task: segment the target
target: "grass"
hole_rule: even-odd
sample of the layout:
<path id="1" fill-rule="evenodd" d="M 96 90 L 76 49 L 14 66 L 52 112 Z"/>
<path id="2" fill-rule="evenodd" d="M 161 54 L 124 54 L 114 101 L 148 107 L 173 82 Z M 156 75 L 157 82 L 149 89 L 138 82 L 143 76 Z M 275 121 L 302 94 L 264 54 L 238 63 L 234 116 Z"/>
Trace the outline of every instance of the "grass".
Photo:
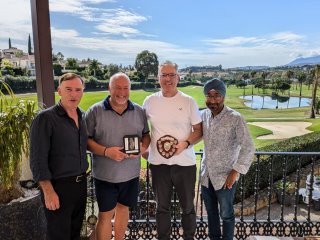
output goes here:
<path id="1" fill-rule="evenodd" d="M 282 109 L 262 109 L 258 110 L 252 109 L 244 105 L 244 100 L 239 98 L 243 93 L 243 89 L 232 86 L 227 87 L 227 95 L 225 101 L 226 104 L 242 114 L 248 122 L 256 121 L 305 121 L 310 122 L 313 124 L 307 129 L 313 131 L 320 131 L 320 119 L 306 119 L 309 117 L 310 107 Z M 85 92 L 80 105 L 81 108 L 86 111 L 93 104 L 104 99 L 109 94 L 108 91 L 98 91 L 96 92 Z M 181 91 L 193 97 L 197 103 L 200 109 L 205 107 L 205 99 L 203 93 L 203 86 L 189 86 L 180 88 Z M 257 126 L 249 125 L 249 130 L 254 140 L 256 148 L 268 145 L 275 142 L 275 140 L 260 140 L 256 137 L 271 133 L 271 131 Z M 153 91 L 137 90 L 133 90 L 130 94 L 130 99 L 141 106 L 145 98 L 145 97 L 153 93 Z M 36 100 L 37 98 L 36 94 L 24 94 L 18 95 L 18 99 L 32 100 Z M 311 97 L 311 90 L 308 90 L 307 86 L 303 85 L 302 95 L 305 97 Z M 292 92 L 290 92 L 291 96 L 299 96 L 299 88 L 296 90 L 294 85 Z M 203 142 L 199 142 L 195 147 L 195 150 L 198 151 L 203 148 Z M 251 86 L 246 86 L 246 93 L 247 95 L 251 94 Z M 262 90 L 254 89 L 253 94 L 262 94 Z M 271 90 L 266 89 L 266 94 L 271 94 Z M 56 93 L 55 97 L 57 103 L 59 97 Z"/>

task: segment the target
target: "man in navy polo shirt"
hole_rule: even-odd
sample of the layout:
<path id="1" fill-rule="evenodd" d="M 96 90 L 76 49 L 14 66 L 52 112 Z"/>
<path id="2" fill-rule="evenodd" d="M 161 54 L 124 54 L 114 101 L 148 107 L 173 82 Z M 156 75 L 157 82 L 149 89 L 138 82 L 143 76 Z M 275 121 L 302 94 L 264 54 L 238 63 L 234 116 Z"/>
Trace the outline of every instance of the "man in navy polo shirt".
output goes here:
<path id="1" fill-rule="evenodd" d="M 124 239 L 129 217 L 129 207 L 135 206 L 137 202 L 140 170 L 140 156 L 147 148 L 150 141 L 149 130 L 145 113 L 141 107 L 129 100 L 130 88 L 130 80 L 126 74 L 122 73 L 117 73 L 110 78 L 109 88 L 110 94 L 106 99 L 93 105 L 86 113 L 86 120 L 89 138 L 88 145 L 88 149 L 93 152 L 93 175 L 95 179 L 95 184 L 97 200 L 99 208 L 99 212 L 98 223 L 96 229 L 96 239 L 111 239 L 112 235 L 112 220 L 114 216 L 114 232 L 116 240 Z M 123 137 L 127 135 L 137 135 L 141 141 L 140 154 L 137 155 L 127 154 L 123 151 Z"/>

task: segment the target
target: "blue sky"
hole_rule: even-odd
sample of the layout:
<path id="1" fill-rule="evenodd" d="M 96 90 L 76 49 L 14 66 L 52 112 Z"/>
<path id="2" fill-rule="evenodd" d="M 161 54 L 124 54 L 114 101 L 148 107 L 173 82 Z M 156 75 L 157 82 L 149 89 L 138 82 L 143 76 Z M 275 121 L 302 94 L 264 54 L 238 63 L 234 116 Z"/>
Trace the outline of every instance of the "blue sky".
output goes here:
<path id="1" fill-rule="evenodd" d="M 168 59 L 177 62 L 181 67 L 207 65 L 221 65 L 225 68 L 252 65 L 256 66 L 260 65 L 277 66 L 286 64 L 298 57 L 308 57 L 320 54 L 320 34 L 319 19 L 320 1 L 316 0 L 209 0 L 158 0 L 49 0 L 50 6 L 51 30 L 53 50 L 56 53 L 60 51 L 67 57 L 75 57 L 81 59 L 94 58 L 105 64 L 113 63 L 127 65 L 134 65 L 136 54 L 146 49 L 156 53 L 161 61 Z M 0 0 L 0 49 L 8 48 L 8 38 L 11 37 L 12 45 L 27 50 L 27 42 L 28 34 L 32 32 L 29 0 Z"/>

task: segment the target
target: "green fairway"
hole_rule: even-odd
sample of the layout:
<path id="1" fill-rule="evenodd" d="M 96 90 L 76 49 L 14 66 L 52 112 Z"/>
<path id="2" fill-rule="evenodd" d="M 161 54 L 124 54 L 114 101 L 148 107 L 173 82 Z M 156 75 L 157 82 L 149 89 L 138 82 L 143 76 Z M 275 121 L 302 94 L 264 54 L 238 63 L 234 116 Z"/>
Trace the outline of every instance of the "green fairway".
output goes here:
<path id="1" fill-rule="evenodd" d="M 232 108 L 240 112 L 248 122 L 256 121 L 273 121 L 271 122 L 280 121 L 307 121 L 313 123 L 308 129 L 312 131 L 320 131 L 320 119 L 308 119 L 310 110 L 310 107 L 282 109 L 262 109 L 258 110 L 252 109 L 244 105 L 244 100 L 239 98 L 243 93 L 243 89 L 232 86 L 227 87 L 227 93 L 225 103 Z M 109 94 L 108 91 L 99 91 L 95 92 L 85 92 L 82 100 L 80 106 L 83 110 L 87 110 L 93 104 L 104 99 Z M 203 86 L 189 86 L 187 87 L 178 88 L 183 92 L 193 97 L 198 104 L 200 109 L 205 108 L 205 99 L 203 93 Z M 252 136 L 256 147 L 257 148 L 273 143 L 280 140 L 260 140 L 256 137 L 271 133 L 271 131 L 253 125 L 249 125 L 249 129 Z M 132 90 L 130 94 L 130 99 L 141 106 L 146 96 L 152 94 L 155 90 L 148 91 L 142 90 Z M 23 94 L 16 97 L 19 99 L 32 100 L 36 100 L 36 94 Z M 311 90 L 308 90 L 307 86 L 303 86 L 302 96 L 309 97 L 311 96 Z M 297 91 L 295 88 L 291 91 L 291 96 L 299 96 L 299 87 Z M 195 146 L 196 151 L 203 149 L 203 143 L 201 142 Z M 251 86 L 247 86 L 246 91 L 246 95 L 251 94 Z M 254 89 L 254 94 L 260 94 L 263 92 L 259 93 L 257 89 Z M 271 94 L 271 90 L 267 90 L 265 94 Z M 59 98 L 56 93 L 56 102 Z"/>

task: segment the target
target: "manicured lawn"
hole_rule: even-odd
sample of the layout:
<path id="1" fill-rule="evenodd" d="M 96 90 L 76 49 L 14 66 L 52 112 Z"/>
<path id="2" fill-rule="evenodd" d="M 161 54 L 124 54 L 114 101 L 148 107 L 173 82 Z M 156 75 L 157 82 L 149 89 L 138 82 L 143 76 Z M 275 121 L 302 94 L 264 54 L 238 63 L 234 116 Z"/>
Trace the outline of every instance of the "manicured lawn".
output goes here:
<path id="1" fill-rule="evenodd" d="M 307 121 L 313 123 L 308 129 L 312 131 L 320 131 L 320 119 L 308 119 L 310 108 L 308 107 L 300 108 L 278 109 L 264 109 L 256 110 L 246 107 L 243 100 L 238 97 L 243 94 L 243 90 L 234 86 L 229 86 L 227 89 L 227 95 L 225 101 L 226 105 L 230 106 L 241 113 L 249 122 L 254 121 Z M 80 106 L 83 110 L 87 110 L 93 104 L 104 99 L 109 94 L 108 91 L 101 91 L 97 92 L 85 92 L 82 100 Z M 193 97 L 199 105 L 199 108 L 205 108 L 205 99 L 203 93 L 203 87 L 199 86 L 189 86 L 187 87 L 180 88 L 181 91 Z M 258 140 L 256 137 L 270 133 L 270 131 L 256 126 L 249 125 L 249 129 L 254 141 L 256 148 L 258 148 L 275 142 L 275 140 Z M 146 96 L 152 94 L 155 90 L 146 91 L 142 90 L 135 90 L 130 92 L 130 99 L 141 106 Z M 25 94 L 21 95 L 17 95 L 18 99 L 32 100 L 36 100 L 36 94 Z M 310 97 L 312 91 L 307 89 L 307 86 L 303 86 L 303 96 Z M 299 96 L 299 87 L 296 91 L 294 86 L 294 90 L 291 91 L 291 96 Z M 203 148 L 203 143 L 201 142 L 195 146 L 196 152 Z M 246 95 L 251 94 L 251 86 L 246 86 Z M 262 90 L 254 89 L 254 94 L 262 94 Z M 266 90 L 266 94 L 271 94 L 271 90 Z M 56 93 L 56 102 L 59 98 Z"/>

